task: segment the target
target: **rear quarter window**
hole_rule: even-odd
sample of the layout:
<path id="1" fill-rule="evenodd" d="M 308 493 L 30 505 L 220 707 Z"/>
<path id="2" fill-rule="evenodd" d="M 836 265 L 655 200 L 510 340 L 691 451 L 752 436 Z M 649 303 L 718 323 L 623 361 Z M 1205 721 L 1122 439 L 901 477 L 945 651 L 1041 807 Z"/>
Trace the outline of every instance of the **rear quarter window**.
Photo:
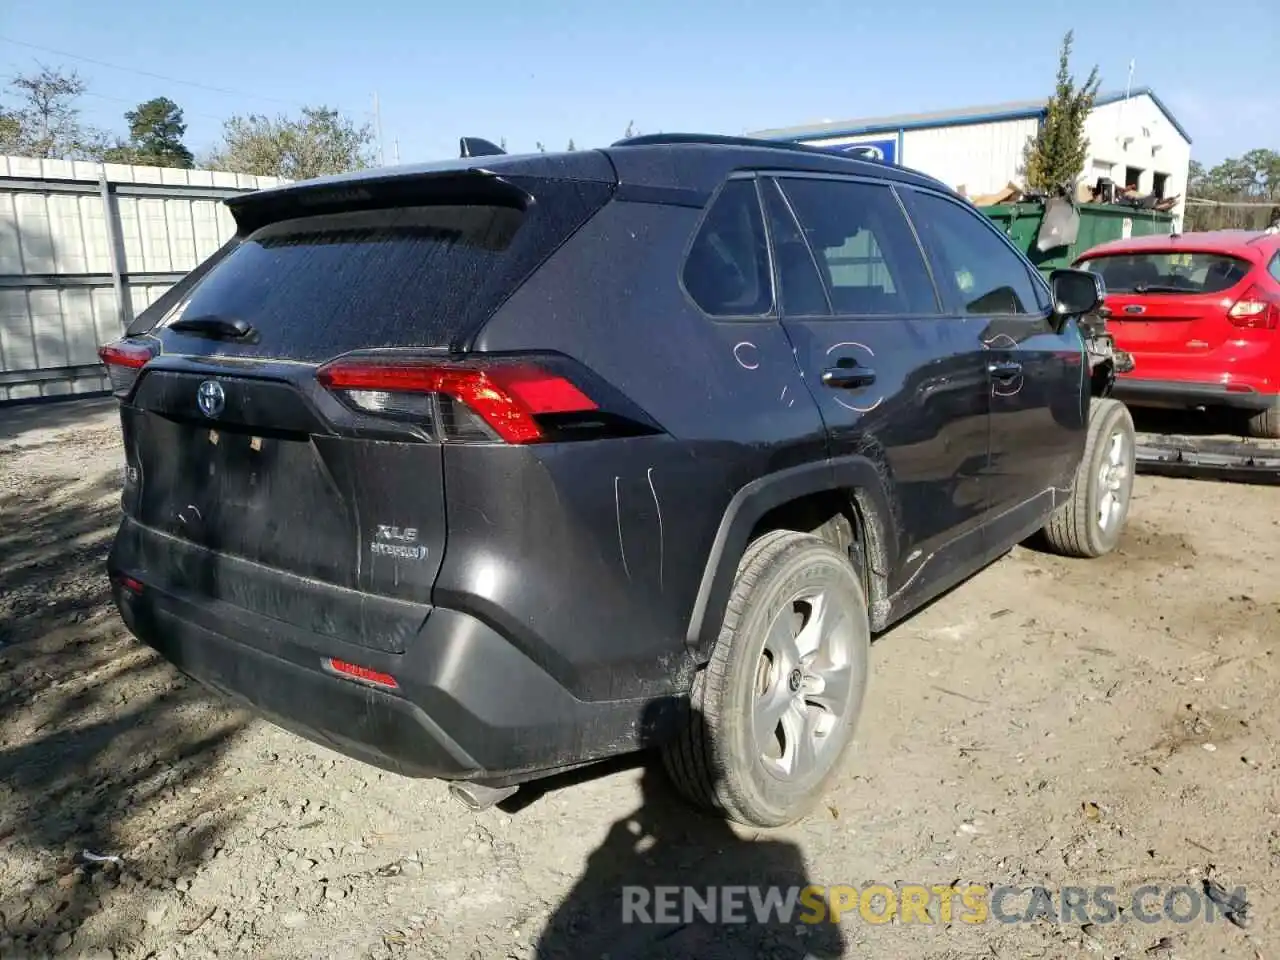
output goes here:
<path id="1" fill-rule="evenodd" d="M 1242 281 L 1253 267 L 1248 261 L 1225 254 L 1183 251 L 1155 251 L 1131 254 L 1114 254 L 1082 261 L 1081 266 L 1102 276 L 1108 292 L 1131 294 L 1212 294 L 1230 290 Z"/>
<path id="2" fill-rule="evenodd" d="M 682 282 L 688 294 L 707 315 L 722 317 L 764 316 L 773 310 L 773 290 L 768 248 L 762 212 L 755 182 L 749 178 L 728 181 L 710 206 L 689 251 L 682 272 Z"/>

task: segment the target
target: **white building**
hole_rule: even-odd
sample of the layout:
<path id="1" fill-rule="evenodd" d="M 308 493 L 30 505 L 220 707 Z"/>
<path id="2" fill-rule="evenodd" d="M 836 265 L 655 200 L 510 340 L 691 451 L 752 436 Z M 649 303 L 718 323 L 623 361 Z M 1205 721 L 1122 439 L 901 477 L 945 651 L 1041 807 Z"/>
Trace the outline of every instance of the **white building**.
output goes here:
<path id="1" fill-rule="evenodd" d="M 1035 100 L 920 114 L 822 123 L 756 132 L 752 136 L 824 146 L 871 145 L 884 159 L 928 173 L 953 187 L 963 187 L 969 196 L 994 193 L 1011 182 L 1022 184 L 1025 146 L 1034 138 L 1046 114 L 1046 100 Z M 1090 151 L 1082 177 L 1091 184 L 1101 177 L 1110 178 L 1118 187 L 1133 186 L 1141 193 L 1186 197 L 1191 138 L 1170 111 L 1149 88 L 1142 87 L 1126 93 L 1099 93 L 1085 127 Z M 1179 229 L 1184 209 L 1182 202 L 1172 211 Z"/>

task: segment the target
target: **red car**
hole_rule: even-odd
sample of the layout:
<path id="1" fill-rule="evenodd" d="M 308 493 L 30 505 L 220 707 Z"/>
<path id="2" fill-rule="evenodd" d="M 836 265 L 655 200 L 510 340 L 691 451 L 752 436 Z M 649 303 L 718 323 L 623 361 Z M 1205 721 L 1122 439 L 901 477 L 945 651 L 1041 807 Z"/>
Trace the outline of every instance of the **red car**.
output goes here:
<path id="1" fill-rule="evenodd" d="M 1167 236 L 1148 236 L 1111 242 L 1092 248 L 1076 260 L 1076 266 L 1101 274 L 1107 288 L 1108 326 L 1118 347 L 1132 354 L 1136 369 L 1118 378 L 1114 394 L 1132 406 L 1221 407 L 1239 409 L 1247 418 L 1248 431 L 1254 436 L 1280 438 L 1280 233 L 1221 231 Z"/>

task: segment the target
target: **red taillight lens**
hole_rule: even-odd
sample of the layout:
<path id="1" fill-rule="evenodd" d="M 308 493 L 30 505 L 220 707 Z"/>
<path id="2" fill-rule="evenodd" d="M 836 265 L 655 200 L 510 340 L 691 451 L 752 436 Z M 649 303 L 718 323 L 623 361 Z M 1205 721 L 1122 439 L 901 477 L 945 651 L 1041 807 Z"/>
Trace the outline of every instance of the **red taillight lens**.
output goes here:
<path id="1" fill-rule="evenodd" d="M 335 658 L 327 658 L 324 662 L 325 666 L 334 673 L 390 689 L 398 689 L 398 681 L 390 674 Z"/>
<path id="2" fill-rule="evenodd" d="M 515 444 L 539 442 L 547 438 L 536 418 L 543 415 L 583 413 L 599 409 L 596 403 L 567 378 L 529 361 L 470 363 L 401 358 L 362 358 L 339 359 L 317 370 L 318 381 L 360 412 L 417 420 L 430 425 L 439 438 L 449 440 L 499 440 Z"/>
<path id="3" fill-rule="evenodd" d="M 106 366 L 111 381 L 112 391 L 117 397 L 127 396 L 136 381 L 139 372 L 154 356 L 153 350 L 147 346 L 122 340 L 118 340 L 100 347 L 99 357 Z"/>
<path id="4" fill-rule="evenodd" d="M 1228 311 L 1228 318 L 1234 326 L 1249 329 L 1263 329 L 1270 330 L 1280 328 L 1280 300 L 1256 286 L 1252 286 Z"/>

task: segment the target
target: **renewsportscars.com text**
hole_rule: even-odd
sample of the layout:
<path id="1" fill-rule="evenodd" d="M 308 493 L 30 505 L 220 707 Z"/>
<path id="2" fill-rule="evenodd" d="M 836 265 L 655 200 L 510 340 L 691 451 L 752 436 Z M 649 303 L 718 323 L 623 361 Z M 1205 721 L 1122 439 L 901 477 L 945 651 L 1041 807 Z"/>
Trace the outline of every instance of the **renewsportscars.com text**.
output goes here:
<path id="1" fill-rule="evenodd" d="M 1216 922 L 1226 917 L 1226 910 L 1198 887 L 1146 885 L 1126 890 L 1111 886 L 1064 886 L 1055 890 L 1041 886 L 874 884 L 859 888 L 851 885 L 788 887 L 736 886 L 696 887 L 622 887 L 622 919 L 624 923 L 659 924 L 688 924 L 698 921 L 714 923 L 815 924 L 858 919 L 869 924 L 1026 923 L 1037 921 L 1072 924 Z M 1245 888 L 1239 887 L 1229 894 L 1235 902 L 1246 903 Z"/>

